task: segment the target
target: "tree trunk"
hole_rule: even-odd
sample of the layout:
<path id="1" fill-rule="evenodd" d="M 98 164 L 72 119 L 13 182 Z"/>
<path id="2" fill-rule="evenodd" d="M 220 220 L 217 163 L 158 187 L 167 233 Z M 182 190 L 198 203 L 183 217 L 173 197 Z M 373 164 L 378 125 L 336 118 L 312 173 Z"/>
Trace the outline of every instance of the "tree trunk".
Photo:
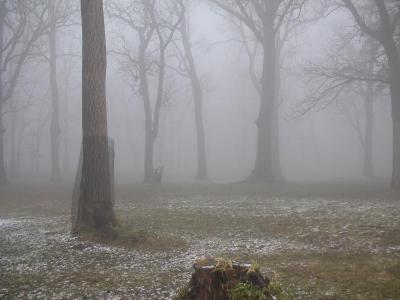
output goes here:
<path id="1" fill-rule="evenodd" d="M 4 137 L 5 127 L 4 129 L 3 125 L 2 116 L 3 118 L 2 110 L 2 106 L 1 97 L 0 99 L 0 184 L 4 184 L 7 183 L 7 179 L 6 175 L 4 157 Z M 0 81 L 0 85 L 1 87 L 1 83 Z M 0 93 L 1 95 L 1 90 Z"/>
<path id="2" fill-rule="evenodd" d="M 151 183 L 152 179 L 153 168 L 154 142 L 152 124 L 152 117 L 151 110 L 150 97 L 147 74 L 145 55 L 146 48 L 145 43 L 143 39 L 141 39 L 140 47 L 139 51 L 140 75 L 140 91 L 144 107 L 145 121 L 145 147 L 144 170 L 144 183 Z"/>
<path id="3" fill-rule="evenodd" d="M 393 39 L 387 39 L 383 45 L 387 54 L 389 70 L 390 82 L 391 104 L 392 111 L 393 129 L 393 156 L 392 173 L 392 177 L 391 186 L 394 188 L 400 188 L 400 86 L 399 82 L 400 76 L 400 59 L 398 51 L 395 43 Z"/>
<path id="4" fill-rule="evenodd" d="M 106 47 L 104 21 L 103 6 L 103 0 L 81 0 L 82 40 L 83 45 L 82 50 L 82 125 L 83 131 L 82 154 L 82 173 L 76 230 L 81 226 L 94 228 L 99 232 L 109 228 L 116 223 L 113 207 L 111 191 L 111 179 L 109 157 L 107 122 L 107 112 L 105 87 L 106 77 Z"/>
<path id="5" fill-rule="evenodd" d="M 81 147 L 79 158 L 77 171 L 76 171 L 74 184 L 72 197 L 71 214 L 71 220 L 73 227 L 77 225 L 78 219 L 79 200 L 80 194 L 80 185 L 82 178 L 82 164 L 83 159 L 82 146 Z M 115 155 L 114 146 L 114 140 L 110 139 L 108 143 L 109 151 L 110 174 L 111 182 L 111 201 L 114 205 L 115 201 L 115 187 L 114 164 Z"/>
<path id="6" fill-rule="evenodd" d="M 400 188 L 400 135 L 400 121 L 398 120 L 394 120 L 393 123 L 393 162 L 392 181 L 391 186 L 394 188 Z"/>
<path id="7" fill-rule="evenodd" d="M 144 178 L 143 182 L 146 183 L 151 183 L 152 181 L 152 177 L 154 166 L 153 168 L 154 148 L 154 144 L 153 133 L 151 123 L 151 112 L 147 112 L 149 113 L 145 113 L 145 124 L 145 150 L 144 171 Z"/>
<path id="8" fill-rule="evenodd" d="M 367 89 L 364 101 L 366 116 L 365 140 L 364 150 L 363 171 L 363 175 L 367 178 L 374 177 L 373 158 L 373 127 L 374 122 L 373 103 L 373 86 L 371 83 L 367 83 Z"/>
<path id="9" fill-rule="evenodd" d="M 52 117 L 50 125 L 50 134 L 51 156 L 51 181 L 56 182 L 61 181 L 61 174 L 59 164 L 59 137 L 60 133 L 59 120 L 59 101 L 58 97 L 57 76 L 56 37 L 56 23 L 55 0 L 49 0 L 49 14 L 50 30 L 49 34 L 50 54 L 49 65 L 50 63 L 50 70 L 49 74 L 50 78 L 51 97 L 51 101 Z"/>
<path id="10" fill-rule="evenodd" d="M 200 81 L 198 77 L 196 65 L 194 60 L 189 37 L 187 30 L 186 17 L 182 18 L 180 30 L 182 36 L 182 40 L 185 52 L 185 57 L 187 60 L 189 70 L 188 70 L 191 82 L 192 89 L 194 102 L 194 109 L 196 129 L 197 145 L 197 163 L 196 180 L 208 180 L 207 165 L 205 143 L 205 137 L 203 119 L 203 93 Z"/>
<path id="11" fill-rule="evenodd" d="M 196 75 L 192 81 L 192 85 L 194 100 L 194 108 L 196 125 L 197 147 L 197 166 L 196 179 L 204 181 L 208 180 L 207 166 L 205 144 L 205 137 L 203 121 L 203 114 L 202 110 L 204 105 L 202 105 L 203 101 L 202 91 L 199 80 Z"/>
<path id="12" fill-rule="evenodd" d="M 63 133 L 63 144 L 64 148 L 63 155 L 63 160 L 62 167 L 64 176 L 68 176 L 70 173 L 70 169 L 69 162 L 70 164 L 69 153 L 69 101 L 68 97 L 69 81 L 69 74 L 68 76 L 65 80 L 64 99 L 64 104 Z"/>
<path id="13" fill-rule="evenodd" d="M 15 111 L 11 113 L 11 132 L 10 143 L 11 145 L 10 158 L 9 173 L 11 180 L 16 178 L 18 175 L 18 170 L 16 157 L 17 153 L 16 146 L 16 139 L 17 119 L 17 112 Z M 14 110 L 15 108 L 14 106 L 10 106 L 11 110 Z"/>
<path id="14" fill-rule="evenodd" d="M 40 162 L 41 156 L 40 149 L 42 133 L 42 129 L 43 129 L 46 122 L 42 121 L 42 117 L 43 111 L 45 108 L 45 104 L 43 104 L 40 108 L 39 116 L 37 125 L 36 129 L 35 144 L 35 150 L 34 157 L 35 161 L 34 164 L 34 168 L 35 172 L 39 172 L 40 170 Z"/>
<path id="15" fill-rule="evenodd" d="M 277 180 L 277 179 L 273 172 L 272 154 L 273 150 L 273 124 L 275 102 L 276 58 L 274 22 L 274 18 L 272 14 L 268 12 L 264 24 L 264 39 L 262 43 L 264 52 L 263 57 L 262 93 L 261 97 L 259 114 L 258 119 L 256 122 L 257 128 L 257 149 L 255 165 L 253 170 L 248 179 L 248 181 L 255 182 L 272 182 Z"/>
<path id="16" fill-rule="evenodd" d="M 275 92 L 273 118 L 273 126 L 272 124 L 273 131 L 272 136 L 272 170 L 273 176 L 275 181 L 284 182 L 285 179 L 282 173 L 281 167 L 280 150 L 280 126 L 279 122 L 280 120 L 279 115 L 280 105 L 279 101 L 281 90 L 281 76 L 279 60 L 280 55 L 276 52 L 276 61 L 275 65 L 276 67 L 275 74 L 276 78 L 275 85 Z"/>
<path id="17" fill-rule="evenodd" d="M 4 102 L 4 90 L 2 78 L 2 71 L 3 55 L 2 51 L 3 47 L 3 42 L 4 24 L 6 12 L 5 1 L 1 1 L 0 4 L 0 184 L 6 184 L 7 180 L 5 168 L 4 153 L 4 137 L 5 129 L 3 125 L 3 115 L 2 110 Z"/>

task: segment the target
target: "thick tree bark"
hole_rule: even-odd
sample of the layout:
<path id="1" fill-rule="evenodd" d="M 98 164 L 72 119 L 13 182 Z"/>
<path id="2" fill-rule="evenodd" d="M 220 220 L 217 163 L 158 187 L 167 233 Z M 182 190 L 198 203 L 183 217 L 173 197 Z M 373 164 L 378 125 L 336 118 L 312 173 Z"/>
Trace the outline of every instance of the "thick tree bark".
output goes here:
<path id="1" fill-rule="evenodd" d="M 82 66 L 82 125 L 83 131 L 82 154 L 82 174 L 78 207 L 77 226 L 78 231 L 80 226 L 94 228 L 99 232 L 109 228 L 116 223 L 111 192 L 111 179 L 109 157 L 107 122 L 107 114 L 105 84 L 106 78 L 106 47 L 104 21 L 103 6 L 103 0 L 81 0 L 82 40 L 83 45 L 82 50 L 83 59 Z"/>
<path id="2" fill-rule="evenodd" d="M 50 126 L 50 135 L 51 157 L 51 181 L 56 182 L 61 181 L 61 174 L 59 164 L 59 139 L 60 135 L 59 118 L 59 105 L 57 81 L 57 69 L 56 36 L 56 21 L 55 0 L 49 0 L 49 14 L 50 30 L 49 34 L 50 56 L 49 60 L 50 70 L 49 74 L 50 78 L 51 98 L 51 110 L 52 112 Z"/>
<path id="3" fill-rule="evenodd" d="M 191 83 L 194 102 L 194 111 L 196 128 L 197 146 L 197 163 L 196 180 L 208 180 L 207 165 L 206 153 L 205 144 L 205 136 L 203 118 L 203 92 L 201 86 L 200 80 L 197 73 L 197 70 L 192 51 L 190 41 L 189 35 L 187 31 L 187 26 L 185 17 L 181 20 L 181 25 L 180 29 L 182 37 L 182 41 L 184 48 L 188 66 L 188 72 L 190 77 Z"/>
<path id="4" fill-rule="evenodd" d="M 83 159 L 82 146 L 81 148 L 79 158 L 77 171 L 75 175 L 75 179 L 74 184 L 72 197 L 71 216 L 71 220 L 73 227 L 77 225 L 78 221 L 78 213 L 80 193 L 80 188 L 82 177 L 82 169 Z M 114 148 L 114 140 L 109 139 L 108 143 L 109 151 L 110 176 L 111 180 L 111 201 L 114 205 L 115 201 L 115 187 L 114 164 L 115 153 Z"/>
<path id="5" fill-rule="evenodd" d="M 253 170 L 248 179 L 248 181 L 257 182 L 272 182 L 278 180 L 273 172 L 272 154 L 273 152 L 273 135 L 274 113 L 275 104 L 276 58 L 276 53 L 274 23 L 274 15 L 272 12 L 268 11 L 265 16 L 264 25 L 264 39 L 262 42 L 264 52 L 263 57 L 262 91 L 259 115 L 256 123 L 257 127 L 257 149 L 255 165 Z"/>

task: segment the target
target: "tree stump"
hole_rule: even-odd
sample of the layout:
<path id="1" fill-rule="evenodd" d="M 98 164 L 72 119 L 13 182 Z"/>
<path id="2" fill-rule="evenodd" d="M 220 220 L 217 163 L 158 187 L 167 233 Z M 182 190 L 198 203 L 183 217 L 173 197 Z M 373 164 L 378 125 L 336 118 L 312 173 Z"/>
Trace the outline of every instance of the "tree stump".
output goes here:
<path id="1" fill-rule="evenodd" d="M 266 291 L 270 280 L 262 275 L 257 268 L 250 264 L 242 264 L 224 260 L 207 259 L 200 262 L 196 262 L 193 267 L 195 272 L 192 275 L 186 295 L 177 298 L 175 299 L 200 300 L 227 300 L 231 299 L 229 292 L 240 284 L 248 284 L 261 291 Z"/>

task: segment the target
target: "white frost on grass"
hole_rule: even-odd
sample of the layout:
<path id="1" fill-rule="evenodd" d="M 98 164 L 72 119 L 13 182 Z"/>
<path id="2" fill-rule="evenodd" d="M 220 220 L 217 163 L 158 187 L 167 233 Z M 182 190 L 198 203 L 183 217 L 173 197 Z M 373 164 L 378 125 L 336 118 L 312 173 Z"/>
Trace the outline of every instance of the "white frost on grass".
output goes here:
<path id="1" fill-rule="evenodd" d="M 400 245 L 395 244 L 385 247 L 379 244 L 381 236 L 391 229 L 399 227 L 400 204 L 378 200 L 357 200 L 295 199 L 277 198 L 265 199 L 254 197 L 235 197 L 231 199 L 218 199 L 201 196 L 185 198 L 164 198 L 144 203 L 133 203 L 138 212 L 144 211 L 149 222 L 149 230 L 161 233 L 167 233 L 184 238 L 189 244 L 188 250 L 160 251 L 147 252 L 83 243 L 69 234 L 69 216 L 16 218 L 0 219 L 0 283 L 6 282 L 13 276 L 25 279 L 22 284 L 9 283 L 0 289 L 0 294 L 12 298 L 60 299 L 85 297 L 90 298 L 119 299 L 124 296 L 136 299 L 170 299 L 175 290 L 189 280 L 192 264 L 198 256 L 208 255 L 216 256 L 224 254 L 268 255 L 281 252 L 326 251 L 369 251 L 373 253 L 400 254 Z M 204 233 L 193 228 L 179 228 L 180 223 L 173 228 L 154 220 L 154 212 L 163 213 L 163 209 L 173 216 L 195 215 L 200 217 L 206 215 L 217 221 L 224 218 L 224 222 L 235 221 L 235 224 L 217 223 L 220 227 L 213 231 Z M 268 232 L 269 226 L 285 219 L 285 226 L 293 226 L 297 230 L 293 233 L 285 232 L 286 227 L 272 235 Z M 258 228 L 259 224 L 264 224 L 266 228 Z M 241 223 L 244 219 L 249 222 Z M 300 223 L 290 224 L 291 221 Z"/>

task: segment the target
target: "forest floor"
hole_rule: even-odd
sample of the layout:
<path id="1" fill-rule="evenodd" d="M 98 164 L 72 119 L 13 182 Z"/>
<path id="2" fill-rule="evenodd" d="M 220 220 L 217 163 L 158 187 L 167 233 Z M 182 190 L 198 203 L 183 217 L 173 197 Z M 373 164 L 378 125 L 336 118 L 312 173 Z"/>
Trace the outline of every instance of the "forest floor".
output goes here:
<path id="1" fill-rule="evenodd" d="M 319 184 L 310 185 L 300 184 L 266 186 L 243 184 L 170 185 L 154 189 L 141 185 L 123 185 L 117 187 L 116 210 L 120 222 L 138 232 L 173 241 L 169 246 L 167 241 L 159 248 L 153 246 L 129 249 L 81 241 L 70 235 L 70 216 L 71 188 L 66 185 L 25 185 L 0 187 L 0 299 L 44 298 L 60 299 L 79 298 L 122 299 L 170 299 L 176 290 L 189 280 L 193 263 L 197 257 L 208 255 L 244 261 L 256 261 L 265 275 L 278 281 L 294 299 L 400 299 L 400 194 L 378 183 L 351 183 L 335 185 Z"/>

